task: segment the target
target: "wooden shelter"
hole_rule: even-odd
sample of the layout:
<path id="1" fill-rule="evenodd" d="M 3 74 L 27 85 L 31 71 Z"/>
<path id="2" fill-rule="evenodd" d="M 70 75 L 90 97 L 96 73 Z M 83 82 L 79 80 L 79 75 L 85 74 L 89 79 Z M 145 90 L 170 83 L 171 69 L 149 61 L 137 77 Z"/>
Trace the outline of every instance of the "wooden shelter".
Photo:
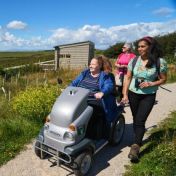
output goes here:
<path id="1" fill-rule="evenodd" d="M 94 56 L 94 43 L 90 41 L 86 41 L 82 42 L 76 43 L 61 45 L 53 47 L 55 48 L 55 70 L 57 70 L 59 68 L 83 68 L 88 66 L 90 62 L 90 61 Z"/>

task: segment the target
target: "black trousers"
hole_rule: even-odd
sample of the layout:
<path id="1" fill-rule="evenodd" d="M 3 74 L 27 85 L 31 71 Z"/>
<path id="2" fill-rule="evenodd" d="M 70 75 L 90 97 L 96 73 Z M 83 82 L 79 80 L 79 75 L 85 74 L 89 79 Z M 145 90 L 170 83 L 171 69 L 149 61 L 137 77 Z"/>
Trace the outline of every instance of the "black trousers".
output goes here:
<path id="1" fill-rule="evenodd" d="M 129 99 L 129 103 L 133 118 L 133 124 L 134 134 L 135 136 L 134 143 L 140 145 L 140 146 L 142 145 L 142 141 L 145 131 L 145 124 L 148 117 L 152 109 L 155 102 L 156 94 L 137 94 L 133 92 L 129 91 L 128 97 Z"/>

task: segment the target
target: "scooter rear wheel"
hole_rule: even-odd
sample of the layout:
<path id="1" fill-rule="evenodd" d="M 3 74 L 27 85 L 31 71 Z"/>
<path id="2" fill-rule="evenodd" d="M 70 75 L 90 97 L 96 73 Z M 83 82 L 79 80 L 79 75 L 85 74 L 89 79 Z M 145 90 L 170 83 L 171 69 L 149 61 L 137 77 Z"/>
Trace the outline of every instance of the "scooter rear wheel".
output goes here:
<path id="1" fill-rule="evenodd" d="M 125 128 L 125 119 L 123 115 L 121 114 L 117 121 L 113 124 L 112 131 L 110 139 L 110 142 L 112 145 L 116 145 L 120 143 L 123 137 L 124 132 Z"/>

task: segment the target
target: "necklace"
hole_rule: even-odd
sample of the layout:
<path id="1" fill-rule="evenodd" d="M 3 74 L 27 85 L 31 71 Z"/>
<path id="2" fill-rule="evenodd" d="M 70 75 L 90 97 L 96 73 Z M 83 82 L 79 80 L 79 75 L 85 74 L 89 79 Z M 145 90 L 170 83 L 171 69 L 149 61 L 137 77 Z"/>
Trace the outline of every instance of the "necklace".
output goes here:
<path id="1" fill-rule="evenodd" d="M 149 60 L 142 60 L 142 58 L 140 58 L 139 61 L 138 67 L 136 71 L 137 71 L 137 72 L 136 76 L 140 78 L 144 78 L 147 79 L 148 75 L 148 69 L 145 67 L 148 61 Z"/>
<path id="2" fill-rule="evenodd" d="M 142 59 L 140 56 L 140 62 L 143 67 L 145 68 L 147 67 L 145 67 L 148 62 L 148 59 Z"/>

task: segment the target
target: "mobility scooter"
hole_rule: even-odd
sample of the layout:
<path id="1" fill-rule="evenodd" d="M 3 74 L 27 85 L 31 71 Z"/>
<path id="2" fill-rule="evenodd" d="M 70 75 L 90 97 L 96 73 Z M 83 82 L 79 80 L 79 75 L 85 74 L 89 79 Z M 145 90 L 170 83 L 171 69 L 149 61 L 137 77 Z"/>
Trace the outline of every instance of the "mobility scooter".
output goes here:
<path id="1" fill-rule="evenodd" d="M 35 153 L 40 159 L 44 159 L 48 155 L 53 157 L 57 163 L 57 165 L 63 164 L 67 166 L 73 170 L 75 175 L 80 176 L 86 175 L 89 171 L 91 167 L 92 163 L 92 156 L 102 149 L 103 147 L 109 143 L 114 145 L 119 143 L 122 139 L 125 127 L 125 122 L 124 117 L 122 114 L 123 110 L 123 106 L 118 106 L 118 112 L 114 120 L 110 125 L 110 129 L 107 138 L 102 135 L 102 131 L 106 131 L 103 126 L 103 123 L 100 119 L 100 121 L 93 131 L 98 133 L 100 137 L 95 139 L 93 139 L 86 134 L 90 125 L 88 125 L 91 118 L 93 112 L 93 108 L 88 105 L 87 101 L 89 90 L 83 88 L 70 86 L 65 89 L 57 99 L 51 111 L 44 126 L 39 133 L 34 144 L 34 149 Z"/>

